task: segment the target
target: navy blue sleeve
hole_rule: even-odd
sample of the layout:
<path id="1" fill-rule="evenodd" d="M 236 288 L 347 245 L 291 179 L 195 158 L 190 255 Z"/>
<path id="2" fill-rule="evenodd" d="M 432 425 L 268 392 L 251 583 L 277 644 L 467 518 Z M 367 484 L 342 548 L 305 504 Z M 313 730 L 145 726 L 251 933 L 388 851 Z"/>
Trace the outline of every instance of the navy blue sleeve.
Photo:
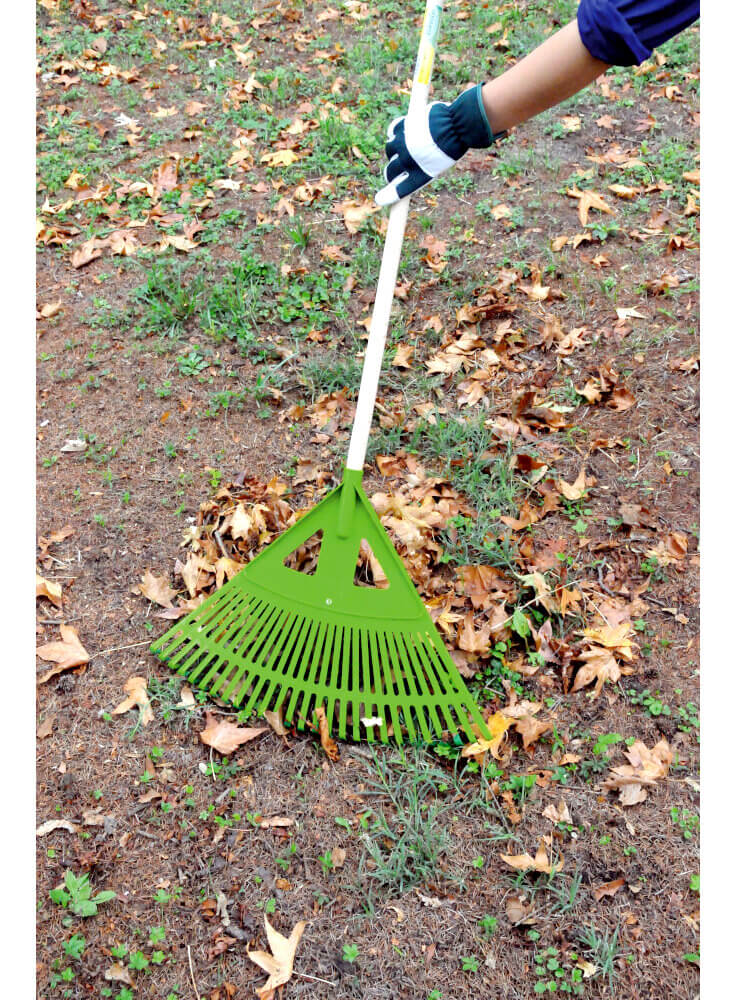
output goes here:
<path id="1" fill-rule="evenodd" d="M 672 37 L 694 22 L 700 15 L 700 0 L 609 0 L 580 0 L 577 16 L 578 28 L 584 45 L 595 58 L 612 65 L 629 65 L 638 64 L 649 58 L 654 48 Z"/>

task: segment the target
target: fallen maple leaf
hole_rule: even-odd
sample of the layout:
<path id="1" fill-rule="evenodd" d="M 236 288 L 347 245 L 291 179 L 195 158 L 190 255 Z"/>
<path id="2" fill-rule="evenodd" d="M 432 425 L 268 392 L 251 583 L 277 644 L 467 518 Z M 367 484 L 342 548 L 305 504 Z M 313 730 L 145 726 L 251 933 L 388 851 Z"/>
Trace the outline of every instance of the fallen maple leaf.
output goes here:
<path id="1" fill-rule="evenodd" d="M 572 820 L 567 806 L 562 798 L 556 807 L 552 802 L 544 809 L 542 815 L 556 823 L 566 823 L 571 824 Z"/>
<path id="2" fill-rule="evenodd" d="M 625 880 L 622 877 L 601 885 L 594 889 L 593 892 L 594 897 L 597 902 L 601 900 L 602 898 L 615 895 L 625 884 Z"/>
<path id="3" fill-rule="evenodd" d="M 241 727 L 225 720 L 218 721 L 212 713 L 207 712 L 205 729 L 200 732 L 200 740 L 205 744 L 212 747 L 223 755 L 231 755 L 237 747 L 256 738 L 267 731 L 267 727 Z"/>
<path id="4" fill-rule="evenodd" d="M 528 714 L 514 720 L 514 727 L 522 738 L 525 751 L 544 734 L 553 728 L 553 723 L 550 721 L 542 721 L 535 718 Z"/>
<path id="5" fill-rule="evenodd" d="M 279 166 L 283 167 L 287 167 L 291 165 L 299 159 L 298 155 L 291 149 L 285 149 L 264 153 L 261 157 L 261 162 L 269 165 L 273 167 Z"/>
<path id="6" fill-rule="evenodd" d="M 283 718 L 284 710 L 282 705 L 277 711 L 266 710 L 263 715 L 271 728 L 278 736 L 285 737 L 289 734 L 284 724 Z"/>
<path id="7" fill-rule="evenodd" d="M 534 859 L 527 853 L 516 856 L 502 854 L 501 859 L 507 864 L 516 870 L 525 871 L 531 870 L 550 875 L 556 872 L 562 871 L 564 864 L 564 858 L 560 857 L 559 863 L 551 865 L 543 840 L 541 840 Z"/>
<path id="8" fill-rule="evenodd" d="M 580 690 L 595 680 L 596 684 L 593 693 L 594 700 L 600 695 L 605 682 L 615 683 L 621 678 L 621 671 L 611 652 L 607 649 L 599 647 L 593 647 L 580 654 L 579 659 L 584 660 L 584 665 L 577 671 L 572 689 L 572 693 Z"/>
<path id="9" fill-rule="evenodd" d="M 567 191 L 568 196 L 579 199 L 578 212 L 581 225 L 586 226 L 588 222 L 588 214 L 591 208 L 611 215 L 613 211 L 599 194 L 591 190 L 587 190 L 581 191 L 575 187 Z"/>
<path id="10" fill-rule="evenodd" d="M 112 715 L 122 714 L 138 706 L 140 722 L 145 727 L 154 717 L 148 696 L 146 678 L 141 676 L 133 676 L 126 681 L 124 687 L 127 697 L 113 710 Z"/>
<path id="11" fill-rule="evenodd" d="M 630 763 L 612 768 L 609 776 L 602 785 L 605 790 L 615 790 L 619 792 L 619 799 L 623 805 L 633 805 L 645 800 L 647 796 L 647 787 L 654 785 L 656 781 L 667 776 L 672 759 L 672 753 L 666 739 L 662 738 L 650 751 L 643 742 L 637 740 L 624 752 Z"/>
<path id="12" fill-rule="evenodd" d="M 288 939 L 274 929 L 264 915 L 268 943 L 271 950 L 271 954 L 261 951 L 248 951 L 247 955 L 252 961 L 269 974 L 269 978 L 263 986 L 256 990 L 259 1000 L 273 1000 L 276 989 L 288 982 L 292 975 L 295 953 L 306 925 L 306 921 L 299 921 L 293 929 Z"/>
<path id="13" fill-rule="evenodd" d="M 56 662 L 57 666 L 50 669 L 37 681 L 38 685 L 44 684 L 53 677 L 66 670 L 87 664 L 91 658 L 80 642 L 77 630 L 72 626 L 60 624 L 61 641 L 51 642 L 38 647 L 36 651 L 40 658 L 49 661 Z"/>
<path id="14" fill-rule="evenodd" d="M 128 969 L 120 963 L 116 962 L 111 965 L 104 973 L 105 980 L 112 982 L 121 982 L 127 985 L 132 985 L 132 981 Z"/>
<path id="15" fill-rule="evenodd" d="M 495 712 L 485 723 L 490 735 L 490 740 L 480 735 L 476 742 L 465 746 L 462 751 L 462 757 L 479 757 L 483 759 L 489 749 L 494 759 L 499 759 L 499 748 L 509 727 L 513 724 L 514 720 L 499 712 Z"/>
<path id="16" fill-rule="evenodd" d="M 411 368 L 412 358 L 415 349 L 414 345 L 408 344 L 398 344 L 396 353 L 392 362 L 392 366 L 407 369 Z"/>
<path id="17" fill-rule="evenodd" d="M 468 611 L 464 618 L 462 626 L 458 628 L 456 641 L 459 648 L 466 652 L 483 655 L 487 653 L 490 647 L 491 623 L 487 622 L 476 632 L 474 625 L 474 616 L 472 611 Z"/>
<path id="18" fill-rule="evenodd" d="M 332 211 L 342 215 L 346 229 L 349 233 L 353 234 L 357 233 L 361 225 L 366 218 L 374 212 L 378 211 L 378 207 L 371 201 L 367 200 L 360 202 L 353 200 L 347 200 L 333 205 Z"/>
<path id="19" fill-rule="evenodd" d="M 615 626 L 608 625 L 583 629 L 581 634 L 592 641 L 616 652 L 619 656 L 628 661 L 633 660 L 635 647 L 630 637 L 634 632 L 630 621 L 624 621 Z"/>
<path id="20" fill-rule="evenodd" d="M 631 318 L 642 319 L 646 319 L 646 317 L 635 308 L 637 307 L 616 307 L 616 313 L 619 321 L 624 321 Z"/>
<path id="21" fill-rule="evenodd" d="M 192 709 L 196 707 L 196 701 L 193 692 L 189 686 L 183 685 L 180 693 L 181 697 L 179 702 L 175 707 L 177 708 Z"/>
<path id="22" fill-rule="evenodd" d="M 177 595 L 178 591 L 170 587 L 167 579 L 165 575 L 157 577 L 153 574 L 151 570 L 147 569 L 141 579 L 140 584 L 136 585 L 133 590 L 157 604 L 166 608 L 173 608 L 172 599 Z"/>
<path id="23" fill-rule="evenodd" d="M 334 762 L 338 760 L 339 756 L 339 752 L 337 744 L 330 734 L 329 725 L 326 716 L 325 710 L 322 706 L 318 706 L 315 711 L 318 723 L 320 742 L 328 758 Z"/>
<path id="24" fill-rule="evenodd" d="M 556 483 L 557 487 L 564 497 L 570 501 L 576 501 L 582 498 L 586 489 L 586 484 L 585 467 L 582 465 L 580 471 L 574 483 L 570 484 L 560 479 Z"/>
<path id="25" fill-rule="evenodd" d="M 36 573 L 36 597 L 46 597 L 59 609 L 62 605 L 62 590 L 61 585 L 48 580 Z"/>
<path id="26" fill-rule="evenodd" d="M 54 726 L 56 722 L 56 714 L 51 714 L 38 726 L 36 735 L 38 740 L 46 738 L 51 735 Z"/>

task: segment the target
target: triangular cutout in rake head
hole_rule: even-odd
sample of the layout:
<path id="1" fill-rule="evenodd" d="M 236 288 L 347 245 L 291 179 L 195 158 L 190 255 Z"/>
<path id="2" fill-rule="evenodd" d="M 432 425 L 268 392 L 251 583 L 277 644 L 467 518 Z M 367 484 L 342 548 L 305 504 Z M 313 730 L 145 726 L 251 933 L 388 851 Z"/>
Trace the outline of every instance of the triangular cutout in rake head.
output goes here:
<path id="1" fill-rule="evenodd" d="M 316 705 L 324 706 L 330 730 L 345 738 L 388 741 L 390 724 L 397 742 L 402 743 L 404 729 L 410 740 L 441 738 L 444 732 L 463 731 L 474 740 L 473 723 L 485 734 L 485 723 L 360 483 L 362 473 L 346 470 L 343 482 L 207 600 L 154 643 L 150 650 L 189 681 L 249 713 L 284 708 L 284 723 L 309 721 Z M 379 586 L 359 586 L 354 580 L 361 541 L 366 542 L 386 578 Z M 322 536 L 316 570 L 304 573 L 284 565 L 290 554 L 321 530 Z M 364 726 L 361 719 L 381 719 L 380 724 Z"/>

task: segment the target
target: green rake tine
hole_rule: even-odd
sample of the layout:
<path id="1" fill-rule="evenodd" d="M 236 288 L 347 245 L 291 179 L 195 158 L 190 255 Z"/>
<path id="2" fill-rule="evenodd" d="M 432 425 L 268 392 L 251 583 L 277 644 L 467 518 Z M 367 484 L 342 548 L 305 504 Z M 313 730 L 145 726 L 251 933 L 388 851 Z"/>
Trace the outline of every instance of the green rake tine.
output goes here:
<path id="1" fill-rule="evenodd" d="M 350 692 L 360 692 L 360 664 L 359 633 L 357 636 L 353 630 L 349 632 L 351 649 L 350 670 L 350 682 L 348 686 Z M 352 693 L 349 700 L 346 695 L 345 702 L 345 711 L 347 715 L 347 704 L 350 699 L 353 739 L 357 742 L 360 738 L 360 703 Z"/>
<path id="2" fill-rule="evenodd" d="M 288 640 L 285 645 L 279 659 L 288 666 L 293 660 L 293 647 L 303 629 L 304 621 L 300 616 L 295 614 L 292 621 L 292 625 L 288 632 Z M 262 698 L 260 714 L 267 710 L 278 684 L 284 684 L 287 674 L 283 670 L 269 678 L 268 688 Z M 281 701 L 281 697 L 276 703 L 274 710 L 277 711 Z M 284 696 L 287 688 L 284 685 Z"/>
<path id="3" fill-rule="evenodd" d="M 198 683 L 200 687 L 208 687 L 217 674 L 216 687 L 222 674 L 226 677 L 230 667 L 230 663 L 236 653 L 236 647 L 240 646 L 241 640 L 244 642 L 259 634 L 264 630 L 275 613 L 274 609 L 261 602 L 254 607 L 230 641 L 230 648 L 225 647 L 221 652 L 219 659 L 212 665 L 207 673 Z"/>
<path id="4" fill-rule="evenodd" d="M 413 706 L 416 702 L 416 692 L 409 686 L 407 672 L 401 670 L 402 658 L 399 654 L 397 643 L 398 636 L 393 636 L 387 632 L 384 638 L 387 646 L 391 648 L 388 656 L 391 662 L 397 665 L 395 672 L 400 678 L 404 691 L 403 704 L 406 706 L 403 715 L 408 733 L 410 742 L 414 742 L 416 738 L 416 732 L 413 717 Z"/>
<path id="5" fill-rule="evenodd" d="M 256 666 L 261 658 L 255 655 L 249 650 L 246 660 L 239 665 L 235 663 L 235 670 L 232 676 L 228 681 L 227 686 L 221 696 L 223 700 L 228 700 L 245 672 L 250 670 L 251 666 Z M 281 644 L 285 641 L 286 637 L 283 633 L 284 626 L 288 619 L 290 612 L 282 609 L 279 614 L 271 617 L 276 617 L 275 624 L 271 625 L 271 618 L 264 624 L 264 628 L 259 631 L 257 642 L 264 633 L 269 637 L 275 633 L 279 635 Z M 218 689 L 225 680 L 225 674 L 216 683 L 213 688 L 213 692 Z M 278 645 L 275 654 L 263 667 L 265 671 L 269 670 L 273 657 L 277 655 Z M 241 689 L 235 702 L 239 704 L 242 699 L 243 693 Z M 244 644 L 247 640 L 240 644 L 240 649 Z"/>
<path id="6" fill-rule="evenodd" d="M 327 691 L 327 702 L 325 710 L 327 720 L 330 731 L 332 730 L 332 724 L 334 716 L 335 703 L 339 695 L 342 670 L 340 666 L 344 652 L 345 630 L 341 625 L 335 628 L 333 643 L 333 654 L 329 663 L 328 675 L 326 679 Z"/>
<path id="7" fill-rule="evenodd" d="M 361 630 L 361 655 L 364 683 L 364 691 L 370 700 L 365 703 L 366 716 L 370 718 L 383 715 L 379 700 L 379 695 L 371 671 L 371 658 L 369 654 L 370 642 L 370 633 L 366 630 Z M 369 742 L 376 742 L 376 727 L 370 725 L 367 729 L 367 737 Z"/>
<path id="8" fill-rule="evenodd" d="M 292 613 L 286 610 L 279 622 L 279 639 L 270 652 L 270 657 L 263 667 L 263 672 L 261 678 L 253 682 L 254 686 L 250 697 L 243 709 L 247 716 L 251 711 L 255 702 L 259 695 L 262 688 L 273 674 L 274 670 L 274 664 L 279 660 L 283 646 L 287 642 L 291 629 L 286 627 Z M 234 703 L 240 704 L 248 690 L 244 686 L 238 693 Z M 231 692 L 234 679 L 223 697 L 227 700 Z M 293 628 L 294 621 L 292 616 L 291 623 Z"/>
<path id="9" fill-rule="evenodd" d="M 482 733 L 485 729 L 485 723 L 473 701 L 468 695 L 467 703 L 463 706 L 466 712 L 470 709 L 475 719 L 476 723 L 480 725 Z M 458 718 L 462 728 L 471 741 L 477 739 L 471 728 L 466 716 Z M 427 644 L 430 657 L 433 661 L 434 665 L 442 663 L 439 652 L 431 640 Z M 451 693 L 455 696 L 459 696 L 460 692 L 457 685 Z M 447 677 L 449 682 L 452 683 L 451 675 L 445 670 L 444 672 Z M 461 680 L 459 673 L 457 673 L 457 678 Z M 446 651 L 443 646 L 443 651 L 447 656 Z M 452 724 L 451 729 L 456 728 Z"/>
<path id="10" fill-rule="evenodd" d="M 387 707 L 390 713 L 395 736 L 399 745 L 403 745 L 403 738 L 398 711 L 395 702 L 397 682 L 396 677 L 396 672 L 393 668 L 393 662 L 389 656 L 385 645 L 383 632 L 376 635 L 376 641 L 379 651 L 379 661 L 382 665 L 387 691 Z"/>
<path id="11" fill-rule="evenodd" d="M 284 675 L 281 688 L 274 704 L 273 711 L 278 712 L 287 695 L 291 689 L 290 684 L 296 675 L 303 648 L 312 625 L 305 618 L 301 617 L 297 620 L 297 627 L 294 642 L 294 648 L 289 650 L 289 672 Z"/>
<path id="12" fill-rule="evenodd" d="M 424 679 L 427 684 L 428 697 L 425 706 L 432 726 L 436 735 L 441 737 L 443 729 L 436 711 L 436 700 L 438 696 L 438 687 L 437 678 L 427 670 L 427 665 L 418 651 L 423 648 L 423 635 L 411 636 L 412 641 L 408 643 L 408 649 L 411 661 L 415 669 L 415 675 Z"/>
<path id="13" fill-rule="evenodd" d="M 310 638 L 308 645 L 307 655 L 302 662 L 304 666 L 304 677 L 296 677 L 291 699 L 286 715 L 287 720 L 291 720 L 297 708 L 297 704 L 300 694 L 303 695 L 302 708 L 308 707 L 308 703 L 312 696 L 312 692 L 309 683 L 309 670 L 315 654 L 315 646 L 318 650 L 326 627 L 324 622 L 314 623 L 314 631 Z M 295 682 L 300 681 L 299 685 Z"/>
<path id="14" fill-rule="evenodd" d="M 281 706 L 285 703 L 287 695 L 291 695 L 290 705 L 285 709 L 284 716 L 285 723 L 289 723 L 292 717 L 294 699 L 298 689 L 297 681 L 301 664 L 311 655 L 311 651 L 317 626 L 317 622 L 303 619 L 300 634 L 297 638 L 294 650 L 291 657 L 290 670 L 285 679 L 274 706 L 274 711 L 278 711 Z"/>
<path id="15" fill-rule="evenodd" d="M 388 739 L 386 692 L 379 658 L 377 652 L 376 634 L 372 630 L 368 635 L 368 643 L 370 651 L 370 665 L 372 669 L 372 682 L 376 695 L 378 710 L 381 720 L 379 731 L 381 742 L 386 743 Z"/>
<path id="16" fill-rule="evenodd" d="M 313 680 L 314 691 L 320 690 L 324 692 L 329 692 L 329 682 L 332 664 L 335 656 L 336 639 L 338 634 L 336 626 L 330 623 L 327 627 L 322 654 L 319 658 L 319 662 L 315 664 L 315 676 Z M 325 714 L 329 727 L 330 717 L 327 709 L 329 705 L 325 705 Z"/>

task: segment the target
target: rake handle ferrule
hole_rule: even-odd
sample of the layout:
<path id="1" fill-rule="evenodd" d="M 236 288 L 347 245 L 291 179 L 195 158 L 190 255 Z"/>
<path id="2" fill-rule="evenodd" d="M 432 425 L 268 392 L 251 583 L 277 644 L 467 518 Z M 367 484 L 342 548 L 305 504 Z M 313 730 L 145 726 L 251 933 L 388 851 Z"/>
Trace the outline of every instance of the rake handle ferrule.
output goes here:
<path id="1" fill-rule="evenodd" d="M 409 207 L 410 195 L 391 206 L 385 241 L 359 392 L 346 466 L 348 470 L 363 470 L 378 385 Z M 443 0 L 427 0 L 407 117 L 422 113 L 427 103 Z"/>
<path id="2" fill-rule="evenodd" d="M 337 530 L 338 537 L 344 539 L 349 536 L 352 524 L 353 513 L 355 508 L 356 492 L 362 481 L 362 470 L 353 470 L 346 468 L 343 473 L 343 477 L 338 511 Z"/>

